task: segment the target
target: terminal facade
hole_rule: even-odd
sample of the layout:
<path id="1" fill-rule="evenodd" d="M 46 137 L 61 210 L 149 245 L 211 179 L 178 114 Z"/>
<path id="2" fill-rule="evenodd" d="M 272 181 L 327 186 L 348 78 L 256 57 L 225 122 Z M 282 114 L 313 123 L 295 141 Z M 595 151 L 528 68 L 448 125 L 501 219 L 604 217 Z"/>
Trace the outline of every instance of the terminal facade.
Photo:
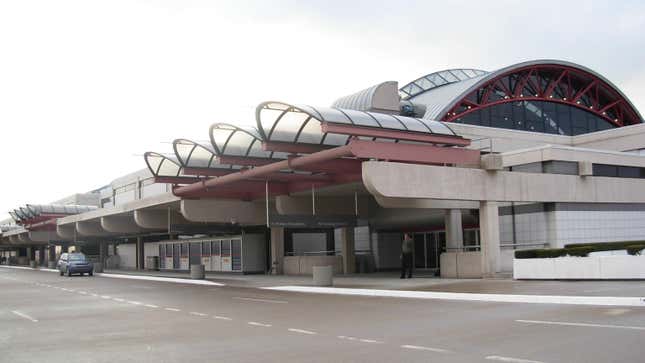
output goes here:
<path id="1" fill-rule="evenodd" d="M 179 138 L 174 141 L 172 153 L 146 152 L 144 169 L 119 178 L 104 187 L 43 205 L 18 205 L 2 223 L 0 255 L 6 263 L 48 265 L 64 251 L 80 249 L 111 268 L 188 271 L 190 264 L 204 264 L 207 271 L 243 273 L 310 274 L 314 265 L 332 265 L 336 274 L 390 270 L 399 268 L 403 232 L 414 234 L 414 269 L 446 277 L 488 277 L 511 272 L 515 249 L 562 246 L 566 243 L 643 240 L 645 236 L 645 127 L 641 114 L 616 86 L 599 74 L 578 64 L 555 60 L 535 60 L 489 72 L 475 69 L 454 69 L 428 74 L 401 87 L 395 81 L 386 81 L 335 101 L 329 108 L 266 101 L 256 108 L 256 127 L 242 127 L 232 123 L 215 123 L 208 128 L 210 144 Z"/>

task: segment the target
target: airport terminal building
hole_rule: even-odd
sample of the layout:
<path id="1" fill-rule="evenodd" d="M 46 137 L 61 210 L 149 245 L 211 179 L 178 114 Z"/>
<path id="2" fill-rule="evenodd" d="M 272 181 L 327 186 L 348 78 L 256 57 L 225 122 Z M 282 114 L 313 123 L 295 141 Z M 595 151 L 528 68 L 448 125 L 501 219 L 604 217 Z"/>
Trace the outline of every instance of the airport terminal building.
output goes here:
<path id="1" fill-rule="evenodd" d="M 1 222 L 0 256 L 5 263 L 46 265 L 71 248 L 81 250 L 114 269 L 153 269 L 187 271 L 192 264 L 204 264 L 207 271 L 243 273 L 310 274 L 314 265 L 332 265 L 337 274 L 399 269 L 403 232 L 414 233 L 414 269 L 447 277 L 488 277 L 511 272 L 514 250 L 541 247 L 562 247 L 565 243 L 645 240 L 645 126 L 641 115 L 626 96 L 605 77 L 580 65 L 558 60 L 537 60 L 516 64 L 491 72 L 475 69 L 452 69 L 428 74 L 400 87 L 397 81 L 386 81 L 335 101 L 326 107 L 270 102 L 259 104 L 254 115 L 257 127 L 244 127 L 231 123 L 215 123 L 208 128 L 210 143 L 177 138 L 171 150 L 145 153 L 145 168 L 87 193 L 77 194 L 46 205 L 29 204 L 29 195 L 24 196 L 25 204 L 10 211 L 11 219 Z"/>

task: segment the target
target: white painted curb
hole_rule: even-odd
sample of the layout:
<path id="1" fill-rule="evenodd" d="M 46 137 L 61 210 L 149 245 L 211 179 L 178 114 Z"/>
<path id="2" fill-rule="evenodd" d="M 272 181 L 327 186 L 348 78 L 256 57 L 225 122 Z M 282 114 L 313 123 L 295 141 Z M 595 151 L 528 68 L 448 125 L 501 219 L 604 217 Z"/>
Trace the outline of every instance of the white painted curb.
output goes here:
<path id="1" fill-rule="evenodd" d="M 166 282 L 197 285 L 220 286 L 227 286 L 224 284 L 206 280 L 194 280 L 177 278 L 161 277 L 154 276 L 136 275 L 123 274 L 101 273 L 95 273 L 96 276 L 111 278 L 126 279 L 141 280 L 162 282 Z"/>
<path id="2" fill-rule="evenodd" d="M 466 301 L 513 303 L 557 304 L 574 305 L 613 306 L 630 306 L 645 307 L 645 297 L 616 297 L 594 296 L 570 296 L 534 295 L 490 294 L 413 291 L 385 290 L 319 287 L 295 286 L 278 286 L 276 287 L 265 287 L 261 289 L 281 291 L 359 296 L 387 297 Z"/>
<path id="3" fill-rule="evenodd" d="M 163 282 L 198 285 L 217 286 L 227 286 L 224 284 L 206 280 L 194 280 L 178 278 L 163 277 L 140 275 L 119 274 L 107 273 L 96 273 L 93 275 L 107 278 L 130 279 L 135 280 L 139 280 Z M 34 268 L 18 266 L 12 266 L 0 265 L 3 268 L 27 270 L 50 272 L 60 272 L 56 269 L 38 268 Z"/>

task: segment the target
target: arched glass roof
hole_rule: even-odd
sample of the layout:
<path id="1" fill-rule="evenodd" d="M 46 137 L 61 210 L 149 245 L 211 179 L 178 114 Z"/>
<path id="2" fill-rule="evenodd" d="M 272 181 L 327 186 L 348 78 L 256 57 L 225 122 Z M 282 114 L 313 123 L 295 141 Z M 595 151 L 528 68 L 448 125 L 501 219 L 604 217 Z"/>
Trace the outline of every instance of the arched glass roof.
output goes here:
<path id="1" fill-rule="evenodd" d="M 262 138 L 259 131 L 255 128 L 249 127 L 242 127 L 226 123 L 216 123 L 210 126 L 210 137 L 214 150 L 217 155 L 263 158 L 274 158 L 283 159 L 287 157 L 286 153 L 266 151 L 262 149 Z"/>
<path id="2" fill-rule="evenodd" d="M 82 213 L 93 210 L 99 208 L 95 206 L 81 205 L 57 205 L 53 204 L 47 205 L 41 205 L 27 204 L 26 207 L 33 215 L 52 214 L 61 214 L 70 215 Z"/>
<path id="3" fill-rule="evenodd" d="M 178 177 L 182 176 L 183 167 L 176 161 L 168 157 L 158 153 L 154 152 L 147 152 L 144 154 L 144 158 L 147 165 L 153 176 L 158 177 Z"/>
<path id="4" fill-rule="evenodd" d="M 225 165 L 217 163 L 217 156 L 220 154 L 211 146 L 202 144 L 186 139 L 177 139 L 173 141 L 173 148 L 178 161 L 181 166 L 188 168 L 206 168 L 231 169 L 231 165 Z"/>
<path id="5" fill-rule="evenodd" d="M 401 88 L 400 92 L 403 99 L 408 99 L 434 88 L 448 84 L 463 81 L 472 78 L 487 74 L 488 72 L 476 69 L 452 69 L 431 73 L 425 76 L 419 78 L 409 83 Z"/>
<path id="6" fill-rule="evenodd" d="M 396 95 L 398 84 L 396 81 L 386 81 L 357 92 L 353 94 L 339 98 L 332 105 L 332 107 L 336 108 L 357 110 L 364 111 L 368 111 L 371 109 L 377 108 L 381 109 L 385 106 L 390 110 L 394 111 L 398 111 L 399 107 L 399 101 L 397 98 L 394 105 L 382 105 L 376 104 L 375 99 L 378 93 L 386 93 L 391 92 L 394 97 Z"/>
<path id="7" fill-rule="evenodd" d="M 334 146 L 345 145 L 351 136 L 337 134 L 325 133 L 321 131 L 320 123 L 324 122 L 364 127 L 371 127 L 388 129 L 400 131 L 406 131 L 455 136 L 457 135 L 447 126 L 440 122 L 403 116 L 326 107 L 314 107 L 303 105 L 296 106 L 278 102 L 266 102 L 259 105 L 256 111 L 256 118 L 259 132 L 263 140 L 270 141 L 313 144 Z"/>

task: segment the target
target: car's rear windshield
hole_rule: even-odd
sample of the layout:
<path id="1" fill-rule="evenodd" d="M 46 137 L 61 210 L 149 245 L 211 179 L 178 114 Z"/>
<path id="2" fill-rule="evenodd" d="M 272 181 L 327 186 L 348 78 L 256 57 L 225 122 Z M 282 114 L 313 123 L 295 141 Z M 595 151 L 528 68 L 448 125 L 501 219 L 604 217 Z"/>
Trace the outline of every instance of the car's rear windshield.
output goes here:
<path id="1" fill-rule="evenodd" d="M 85 255 L 77 254 L 71 254 L 73 255 L 69 255 L 69 260 L 74 261 L 84 261 L 86 259 Z"/>

